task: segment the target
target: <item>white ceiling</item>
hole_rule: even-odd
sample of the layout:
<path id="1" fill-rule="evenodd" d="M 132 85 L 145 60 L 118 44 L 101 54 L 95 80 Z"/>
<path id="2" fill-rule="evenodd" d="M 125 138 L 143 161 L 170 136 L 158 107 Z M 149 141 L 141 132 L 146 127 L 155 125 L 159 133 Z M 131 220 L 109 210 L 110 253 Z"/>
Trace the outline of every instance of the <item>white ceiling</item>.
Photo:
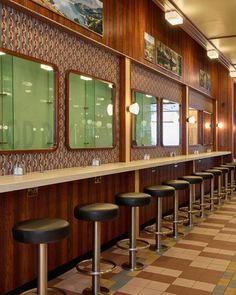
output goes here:
<path id="1" fill-rule="evenodd" d="M 207 38 L 222 52 L 224 56 L 229 59 L 232 64 L 236 64 L 236 0 L 171 0 Z"/>

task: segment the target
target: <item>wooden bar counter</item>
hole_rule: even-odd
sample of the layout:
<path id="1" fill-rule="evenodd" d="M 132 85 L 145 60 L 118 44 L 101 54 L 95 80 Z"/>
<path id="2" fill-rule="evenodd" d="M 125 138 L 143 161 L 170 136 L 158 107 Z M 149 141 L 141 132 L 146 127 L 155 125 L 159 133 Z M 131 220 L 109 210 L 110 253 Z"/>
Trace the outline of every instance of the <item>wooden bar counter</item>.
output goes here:
<path id="1" fill-rule="evenodd" d="M 215 166 L 227 161 L 231 153 L 226 151 L 197 154 L 185 156 L 168 157 L 122 163 L 104 164 L 95 167 L 78 167 L 31 173 L 21 176 L 0 176 L 0 206 L 1 210 L 0 235 L 0 281 L 0 294 L 4 294 L 36 278 L 37 255 L 35 246 L 17 243 L 13 241 L 11 230 L 15 223 L 22 220 L 45 217 L 57 217 L 66 219 L 71 223 L 72 229 L 70 239 L 49 245 L 49 270 L 52 270 L 71 261 L 75 261 L 80 256 L 91 250 L 91 229 L 88 223 L 76 220 L 73 215 L 73 208 L 79 204 L 93 202 L 114 202 L 114 195 L 119 192 L 142 191 L 145 185 L 156 184 L 169 179 L 173 179 L 179 176 Z M 128 218 L 124 208 L 121 208 L 119 218 L 111 222 L 103 224 L 102 245 L 128 232 Z M 155 203 L 140 210 L 140 224 L 144 224 L 155 217 Z M 172 208 L 172 203 L 170 199 L 164 205 L 164 213 Z M 187 196 L 182 196 L 179 202 L 186 202 Z"/>

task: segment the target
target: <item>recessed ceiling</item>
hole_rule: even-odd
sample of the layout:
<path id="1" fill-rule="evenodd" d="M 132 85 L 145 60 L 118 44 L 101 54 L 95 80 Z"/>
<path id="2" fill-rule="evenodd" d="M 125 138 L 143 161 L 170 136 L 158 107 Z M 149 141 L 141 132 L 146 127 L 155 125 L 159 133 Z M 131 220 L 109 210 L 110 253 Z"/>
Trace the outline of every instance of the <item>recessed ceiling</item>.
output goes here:
<path id="1" fill-rule="evenodd" d="M 222 52 L 224 56 L 230 60 L 232 64 L 236 64 L 236 0 L 174 0 L 172 1 L 202 33 Z"/>

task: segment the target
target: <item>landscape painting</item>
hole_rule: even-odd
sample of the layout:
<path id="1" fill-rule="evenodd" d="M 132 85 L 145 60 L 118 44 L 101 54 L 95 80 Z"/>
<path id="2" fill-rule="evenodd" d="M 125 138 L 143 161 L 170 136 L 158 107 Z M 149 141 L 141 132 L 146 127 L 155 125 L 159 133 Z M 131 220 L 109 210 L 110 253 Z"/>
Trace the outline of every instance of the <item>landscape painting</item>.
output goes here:
<path id="1" fill-rule="evenodd" d="M 155 63 L 155 38 L 150 35 L 149 34 L 145 32 L 144 35 L 144 58 L 150 62 L 153 63 Z"/>
<path id="2" fill-rule="evenodd" d="M 179 76 L 182 76 L 182 57 L 177 53 L 161 42 L 157 40 L 156 43 L 156 63 L 160 66 L 165 68 L 166 69 Z"/>
<path id="3" fill-rule="evenodd" d="M 35 2 L 73 21 L 84 27 L 97 33 L 101 35 L 103 34 L 103 0 L 32 0 Z"/>

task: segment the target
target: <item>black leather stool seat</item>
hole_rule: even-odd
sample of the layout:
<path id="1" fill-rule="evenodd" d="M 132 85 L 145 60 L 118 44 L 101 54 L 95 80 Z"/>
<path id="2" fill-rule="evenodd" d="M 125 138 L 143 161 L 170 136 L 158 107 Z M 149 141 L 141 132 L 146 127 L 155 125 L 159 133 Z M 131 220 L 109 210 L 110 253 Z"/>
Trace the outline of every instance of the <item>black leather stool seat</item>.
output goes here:
<path id="1" fill-rule="evenodd" d="M 75 207 L 74 211 L 74 215 L 77 219 L 81 220 L 92 221 L 104 221 L 113 219 L 117 217 L 119 212 L 119 209 L 117 205 L 108 203 L 91 203 L 93 204 L 81 205 Z"/>
<path id="2" fill-rule="evenodd" d="M 213 173 L 203 172 L 196 172 L 192 174 L 198 176 L 199 176 L 203 178 L 204 180 L 211 179 L 215 176 L 214 175 Z"/>
<path id="3" fill-rule="evenodd" d="M 143 193 L 139 193 L 131 192 L 133 193 L 129 193 L 117 194 L 115 197 L 115 201 L 117 205 L 119 205 L 135 207 L 147 205 L 149 204 L 151 200 L 151 196 L 149 194 Z"/>
<path id="4" fill-rule="evenodd" d="M 231 165 L 230 165 L 224 164 L 226 165 L 221 165 L 221 167 L 224 167 L 229 169 L 230 171 L 235 170 L 235 166 Z"/>
<path id="5" fill-rule="evenodd" d="M 218 167 L 213 167 L 213 169 L 221 170 L 223 174 L 230 172 L 229 171 L 229 169 L 225 167 L 217 166 Z"/>
<path id="6" fill-rule="evenodd" d="M 163 185 L 155 185 L 153 186 L 145 187 L 143 191 L 149 194 L 153 197 L 164 197 L 173 196 L 175 191 L 174 187 Z"/>
<path id="7" fill-rule="evenodd" d="M 191 175 L 186 175 L 188 176 L 183 176 L 178 178 L 178 179 L 187 181 L 191 184 L 198 184 L 203 182 L 203 178 L 199 176 Z"/>
<path id="8" fill-rule="evenodd" d="M 171 180 L 163 182 L 163 185 L 171 186 L 177 190 L 181 190 L 188 189 L 190 185 L 189 182 L 188 182 L 184 180 Z"/>
<path id="9" fill-rule="evenodd" d="M 36 244 L 48 243 L 57 241 L 65 238 L 69 236 L 70 232 L 70 224 L 66 220 L 55 218 L 45 218 L 39 219 L 28 220 L 20 222 L 14 226 L 12 230 L 14 239 L 19 242 L 25 243 Z"/>
<path id="10" fill-rule="evenodd" d="M 211 173 L 215 176 L 219 176 L 222 175 L 222 171 L 217 169 L 206 169 L 208 170 L 204 170 L 206 171 L 204 172 Z"/>

